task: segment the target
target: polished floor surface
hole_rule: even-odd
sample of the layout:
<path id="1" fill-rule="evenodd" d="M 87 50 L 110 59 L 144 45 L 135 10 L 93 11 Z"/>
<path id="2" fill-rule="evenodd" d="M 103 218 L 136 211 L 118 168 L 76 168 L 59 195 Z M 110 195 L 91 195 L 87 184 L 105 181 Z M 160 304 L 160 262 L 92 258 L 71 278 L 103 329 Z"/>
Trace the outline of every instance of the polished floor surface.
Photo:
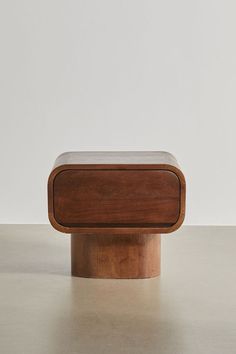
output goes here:
<path id="1" fill-rule="evenodd" d="M 161 354 L 165 353 L 176 354 L 236 354 L 236 227 L 184 227 L 174 234 L 162 236 L 162 274 L 159 278 L 144 280 L 102 280 L 75 278 L 70 277 L 70 239 L 68 235 L 60 234 L 47 225 L 0 225 L 0 354 L 68 354 L 73 353 L 88 354 L 134 354 Z"/>

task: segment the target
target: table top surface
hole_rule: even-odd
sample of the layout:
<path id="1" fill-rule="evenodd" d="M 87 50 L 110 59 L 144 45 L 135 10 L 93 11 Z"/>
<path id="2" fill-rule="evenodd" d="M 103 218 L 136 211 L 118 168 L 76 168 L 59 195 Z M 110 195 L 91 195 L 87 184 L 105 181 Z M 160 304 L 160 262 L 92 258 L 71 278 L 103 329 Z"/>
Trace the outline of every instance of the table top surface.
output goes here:
<path id="1" fill-rule="evenodd" d="M 235 279 L 236 259 L 235 255 L 236 241 L 236 227 L 183 227 L 176 234 L 162 236 L 162 272 L 161 277 L 143 280 L 106 280 L 75 278 L 70 277 L 70 238 L 55 231 L 48 225 L 1 225 L 0 230 L 0 352 L 8 354 L 22 353 L 39 354 L 70 354 L 74 353 L 89 354 L 197 354 L 201 353 L 214 354 L 235 354 L 236 342 L 236 283 Z"/>
<path id="2" fill-rule="evenodd" d="M 177 162 L 174 156 L 168 152 L 156 151 L 93 151 L 80 151 L 76 152 L 66 152 L 58 156 L 54 167 L 67 164 L 70 165 L 76 164 L 81 165 L 145 165 L 170 165 L 178 167 Z"/>

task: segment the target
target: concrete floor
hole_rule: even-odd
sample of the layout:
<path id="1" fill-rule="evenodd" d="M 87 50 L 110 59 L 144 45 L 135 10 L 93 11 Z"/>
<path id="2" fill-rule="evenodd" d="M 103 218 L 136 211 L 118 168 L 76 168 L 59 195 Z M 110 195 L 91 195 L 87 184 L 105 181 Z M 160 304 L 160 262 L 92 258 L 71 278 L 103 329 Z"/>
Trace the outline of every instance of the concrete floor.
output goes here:
<path id="1" fill-rule="evenodd" d="M 115 353 L 130 354 L 168 353 L 175 354 L 212 354 L 236 354 L 236 227 L 184 227 L 176 233 L 162 236 L 162 275 L 158 278 L 146 280 L 96 280 L 70 277 L 69 236 L 58 233 L 47 225 L 0 225 L 0 354 L 7 354 L 56 354 L 65 353 L 98 354 Z"/>

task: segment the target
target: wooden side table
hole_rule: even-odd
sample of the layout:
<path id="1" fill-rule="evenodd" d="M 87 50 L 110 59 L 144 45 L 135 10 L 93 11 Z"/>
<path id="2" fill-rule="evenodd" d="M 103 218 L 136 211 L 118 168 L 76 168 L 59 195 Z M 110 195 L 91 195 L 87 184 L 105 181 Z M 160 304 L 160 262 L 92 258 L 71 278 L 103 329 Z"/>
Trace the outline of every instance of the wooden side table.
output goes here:
<path id="1" fill-rule="evenodd" d="M 58 156 L 48 181 L 48 201 L 49 219 L 53 227 L 62 232 L 71 234 L 71 263 L 73 276 L 100 278 L 140 278 L 153 277 L 160 274 L 160 233 L 169 233 L 178 229 L 184 220 L 185 212 L 185 180 L 175 158 L 169 152 L 68 152 Z"/>

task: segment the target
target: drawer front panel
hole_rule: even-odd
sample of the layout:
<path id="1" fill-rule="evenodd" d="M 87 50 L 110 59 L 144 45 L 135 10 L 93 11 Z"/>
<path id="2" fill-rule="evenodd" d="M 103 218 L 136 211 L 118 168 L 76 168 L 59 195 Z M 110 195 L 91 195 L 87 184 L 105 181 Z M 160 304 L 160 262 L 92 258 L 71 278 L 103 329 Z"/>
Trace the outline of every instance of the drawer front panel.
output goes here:
<path id="1" fill-rule="evenodd" d="M 178 219 L 180 211 L 180 183 L 179 179 L 175 173 L 167 170 L 81 170 L 73 169 L 71 170 L 64 170 L 57 174 L 54 180 L 53 189 L 53 204 L 55 220 L 61 225 L 69 227 L 133 227 L 170 226 L 174 224 Z"/>

